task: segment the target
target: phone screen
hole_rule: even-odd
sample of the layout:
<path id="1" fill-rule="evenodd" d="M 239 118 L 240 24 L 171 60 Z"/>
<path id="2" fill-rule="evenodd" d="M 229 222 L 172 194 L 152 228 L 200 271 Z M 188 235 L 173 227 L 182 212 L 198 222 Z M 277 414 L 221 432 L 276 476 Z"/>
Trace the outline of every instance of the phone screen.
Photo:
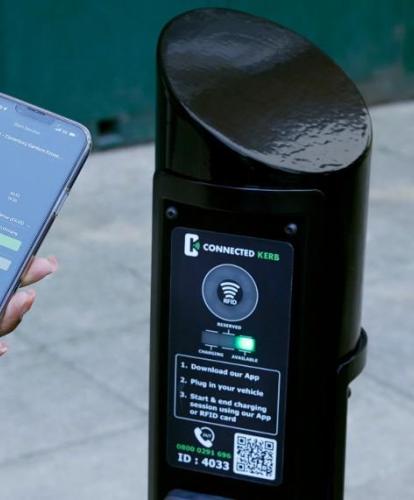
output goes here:
<path id="1" fill-rule="evenodd" d="M 72 174 L 77 167 L 89 145 L 87 136 L 83 128 L 71 122 L 42 112 L 22 103 L 0 96 L 0 307 L 2 306 L 28 257 L 38 237 Z"/>

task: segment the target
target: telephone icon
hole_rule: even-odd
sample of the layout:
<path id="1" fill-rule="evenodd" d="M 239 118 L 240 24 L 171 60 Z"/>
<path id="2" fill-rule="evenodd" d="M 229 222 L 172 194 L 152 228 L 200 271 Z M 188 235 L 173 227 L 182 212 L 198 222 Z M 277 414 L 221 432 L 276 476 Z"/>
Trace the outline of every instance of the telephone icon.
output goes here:
<path id="1" fill-rule="evenodd" d="M 194 430 L 194 435 L 201 445 L 207 448 L 212 448 L 215 437 L 215 433 L 211 428 L 207 427 L 196 427 Z"/>

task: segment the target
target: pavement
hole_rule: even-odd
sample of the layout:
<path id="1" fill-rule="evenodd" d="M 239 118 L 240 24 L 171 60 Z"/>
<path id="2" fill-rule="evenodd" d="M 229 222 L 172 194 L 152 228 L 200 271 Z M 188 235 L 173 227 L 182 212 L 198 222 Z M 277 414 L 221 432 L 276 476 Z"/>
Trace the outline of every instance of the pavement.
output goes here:
<path id="1" fill-rule="evenodd" d="M 8 337 L 10 352 L 0 360 L 1 390 L 0 421 L 0 500 L 140 500 L 146 498 L 148 400 L 148 366 L 151 208 L 151 179 L 154 166 L 154 145 L 145 145 L 92 155 L 42 248 L 41 254 L 56 254 L 61 266 L 57 274 L 37 285 L 37 303 L 15 333 Z M 414 337 L 412 333 L 414 322 L 414 102 L 372 108 L 375 138 L 371 186 L 364 297 L 363 323 L 369 334 L 369 362 L 363 374 L 353 384 L 353 395 L 350 399 L 345 500 L 381 500 L 414 498 Z"/>

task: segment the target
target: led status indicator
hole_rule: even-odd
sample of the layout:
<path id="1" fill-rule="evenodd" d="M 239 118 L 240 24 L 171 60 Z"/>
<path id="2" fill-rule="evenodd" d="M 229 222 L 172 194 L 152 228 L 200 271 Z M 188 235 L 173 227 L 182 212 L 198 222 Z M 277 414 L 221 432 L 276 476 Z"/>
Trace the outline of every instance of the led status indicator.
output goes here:
<path id="1" fill-rule="evenodd" d="M 202 332 L 201 339 L 202 343 L 211 347 L 220 347 L 225 349 L 236 350 L 251 353 L 255 352 L 256 348 L 256 339 L 250 336 L 242 335 L 235 335 L 228 333 L 221 333 L 217 331 L 206 330 Z"/>
<path id="2" fill-rule="evenodd" d="M 239 336 L 235 336 L 235 340 L 234 344 L 236 349 L 242 351 L 248 352 L 251 353 L 255 352 L 256 348 L 256 341 L 253 337 L 240 335 Z"/>

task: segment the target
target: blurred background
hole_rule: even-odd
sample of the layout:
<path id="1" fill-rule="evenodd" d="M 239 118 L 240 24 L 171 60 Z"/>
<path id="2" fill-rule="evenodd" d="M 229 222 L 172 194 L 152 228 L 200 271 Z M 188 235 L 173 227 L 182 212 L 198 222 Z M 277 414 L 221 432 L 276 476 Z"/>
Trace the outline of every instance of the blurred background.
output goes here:
<path id="1" fill-rule="evenodd" d="M 369 104 L 391 101 L 414 97 L 414 3 L 409 0 L 316 0 L 312 1 L 238 0 L 217 1 L 171 0 L 138 1 L 126 0 L 121 4 L 113 0 L 74 0 L 67 2 L 21 0 L 14 3 L 2 1 L 0 5 L 2 24 L 0 51 L 2 62 L 0 85 L 3 92 L 12 94 L 80 121 L 92 131 L 96 148 L 123 145 L 152 140 L 154 132 L 155 76 L 155 52 L 157 37 L 163 25 L 174 16 L 188 9 L 209 6 L 218 6 L 238 9 L 270 18 L 306 36 L 335 59 L 357 83 Z"/>
<path id="2" fill-rule="evenodd" d="M 0 33 L 0 90 L 80 121 L 91 129 L 96 148 L 42 249 L 43 254 L 56 254 L 60 263 L 59 273 L 37 285 L 37 305 L 9 340 L 10 351 L 0 362 L 2 395 L 0 409 L 0 498 L 7 500 L 70 499 L 133 500 L 146 498 L 148 362 L 151 208 L 151 179 L 154 167 L 155 49 L 160 28 L 173 16 L 190 8 L 211 6 L 229 7 L 268 17 L 308 37 L 334 59 L 355 80 L 371 108 L 374 125 L 374 144 L 365 281 L 363 322 L 370 338 L 369 365 L 353 385 L 353 395 L 350 401 L 346 498 L 350 500 L 388 500 L 393 494 L 402 499 L 414 498 L 414 367 L 414 338 L 412 332 L 414 321 L 414 220 L 414 43 L 414 3 L 410 0 L 367 0 L 225 1 L 155 0 L 151 2 L 98 0 L 62 2 L 21 0 L 0 3 L 2 26 Z"/>

